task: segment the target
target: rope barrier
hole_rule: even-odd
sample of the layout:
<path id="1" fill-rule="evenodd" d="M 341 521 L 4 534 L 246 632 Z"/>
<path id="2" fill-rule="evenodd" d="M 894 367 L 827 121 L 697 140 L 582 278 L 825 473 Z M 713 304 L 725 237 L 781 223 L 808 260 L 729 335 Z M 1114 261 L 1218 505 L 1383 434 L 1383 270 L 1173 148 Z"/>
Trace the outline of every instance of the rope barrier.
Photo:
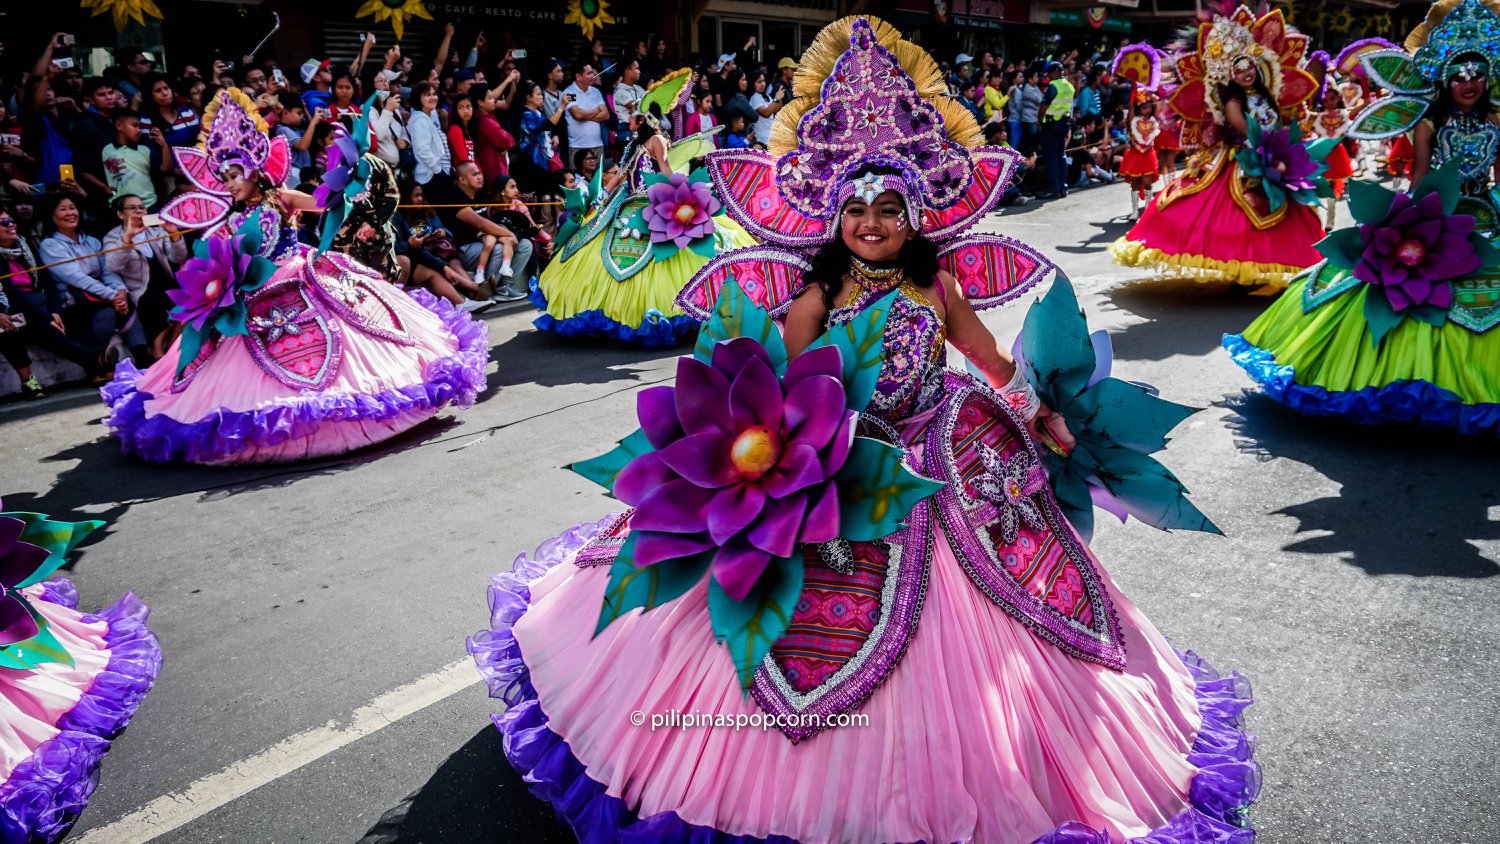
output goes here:
<path id="1" fill-rule="evenodd" d="M 133 249 L 139 245 L 151 243 L 175 237 L 183 237 L 182 232 L 175 235 L 168 234 L 148 239 L 143 241 L 126 244 L 120 246 L 66 259 L 67 260 L 59 261 L 1 275 L 0 280 L 4 280 L 23 275 L 29 275 L 35 272 L 48 269 L 77 261 L 85 260 L 128 249 Z"/>

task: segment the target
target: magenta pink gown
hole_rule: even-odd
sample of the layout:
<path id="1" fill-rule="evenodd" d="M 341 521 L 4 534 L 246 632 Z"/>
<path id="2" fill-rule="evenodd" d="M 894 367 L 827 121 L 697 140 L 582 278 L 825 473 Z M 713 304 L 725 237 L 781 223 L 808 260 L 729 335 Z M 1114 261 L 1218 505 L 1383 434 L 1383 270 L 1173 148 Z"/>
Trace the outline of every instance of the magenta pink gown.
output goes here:
<path id="1" fill-rule="evenodd" d="M 1029 519 L 1013 520 L 973 492 L 978 442 L 1012 459 L 1036 459 L 1034 446 L 994 392 L 946 366 L 937 311 L 919 297 L 904 293 L 887 326 L 885 367 L 866 426 L 908 447 L 908 464 L 951 485 L 913 511 L 906 527 L 880 542 L 846 545 L 852 563 L 810 548 L 804 590 L 789 629 L 763 663 L 747 696 L 709 623 L 705 583 L 653 611 L 628 615 L 593 637 L 612 560 L 628 518 L 575 527 L 492 580 L 491 628 L 471 638 L 469 648 L 505 711 L 495 717 L 510 762 L 583 841 L 972 842 L 1058 844 L 1248 842 L 1255 836 L 1243 817 L 1260 784 L 1238 713 L 1249 703 L 1249 686 L 1237 675 L 1222 678 L 1194 654 L 1177 652 L 1118 589 L 1058 511 L 1049 489 L 1037 494 Z M 789 727 L 667 727 L 673 713 L 722 716 L 729 725 L 779 713 Z M 866 720 L 829 727 L 850 714 Z"/>

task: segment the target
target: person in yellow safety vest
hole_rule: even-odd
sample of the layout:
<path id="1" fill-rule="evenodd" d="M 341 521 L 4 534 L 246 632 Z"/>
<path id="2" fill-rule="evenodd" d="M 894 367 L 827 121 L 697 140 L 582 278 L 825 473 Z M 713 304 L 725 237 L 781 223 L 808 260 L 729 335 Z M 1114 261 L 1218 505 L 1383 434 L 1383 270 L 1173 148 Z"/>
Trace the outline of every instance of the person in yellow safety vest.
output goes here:
<path id="1" fill-rule="evenodd" d="M 1067 195 L 1067 160 L 1065 151 L 1076 92 L 1074 85 L 1063 77 L 1063 66 L 1057 62 L 1051 62 L 1045 67 L 1049 82 L 1044 94 L 1040 133 L 1040 152 L 1046 177 L 1044 199 Z"/>

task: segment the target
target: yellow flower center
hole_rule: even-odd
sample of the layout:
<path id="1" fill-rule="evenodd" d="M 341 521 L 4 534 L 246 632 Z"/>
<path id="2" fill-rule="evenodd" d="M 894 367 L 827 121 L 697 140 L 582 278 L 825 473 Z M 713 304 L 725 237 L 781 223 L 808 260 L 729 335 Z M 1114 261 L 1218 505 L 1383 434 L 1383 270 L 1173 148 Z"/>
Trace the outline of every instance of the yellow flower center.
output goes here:
<path id="1" fill-rule="evenodd" d="M 738 435 L 731 448 L 731 463 L 737 472 L 747 480 L 756 480 L 763 476 L 777 465 L 781 456 L 782 446 L 780 438 L 776 432 L 765 426 L 757 426 L 746 429 Z"/>
<path id="2" fill-rule="evenodd" d="M 222 289 L 222 284 L 220 280 L 214 279 L 209 282 L 205 287 L 204 291 L 206 299 L 210 301 L 216 300 L 219 296 Z"/>
<path id="3" fill-rule="evenodd" d="M 696 209 L 693 205 L 683 204 L 678 207 L 674 214 L 675 219 L 680 223 L 685 224 L 690 224 L 696 216 Z"/>

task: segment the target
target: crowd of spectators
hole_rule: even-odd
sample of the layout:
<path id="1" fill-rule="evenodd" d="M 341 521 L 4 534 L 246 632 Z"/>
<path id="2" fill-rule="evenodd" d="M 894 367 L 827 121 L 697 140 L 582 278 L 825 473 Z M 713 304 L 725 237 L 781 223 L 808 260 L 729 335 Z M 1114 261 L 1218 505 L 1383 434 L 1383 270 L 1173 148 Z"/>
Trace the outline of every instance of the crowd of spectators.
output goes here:
<path id="1" fill-rule="evenodd" d="M 577 56 L 530 56 L 504 33 L 493 46 L 481 32 L 465 38 L 448 22 L 429 61 L 417 62 L 398 45 L 380 45 L 367 33 L 353 58 L 312 57 L 294 68 L 246 55 L 241 62 L 163 67 L 150 54 L 125 49 L 101 75 L 84 75 L 67 34 L 57 33 L 18 79 L 0 80 L 0 275 L 4 275 L 0 349 L 31 396 L 43 391 L 31 372 L 28 348 L 44 348 L 101 381 L 119 359 L 146 366 L 162 355 L 175 337 L 167 296 L 192 235 L 161 224 L 153 213 L 190 186 L 177 170 L 171 148 L 197 144 L 205 108 L 222 88 L 237 86 L 253 99 L 275 136 L 285 137 L 293 153 L 289 188 L 314 189 L 338 122 L 350 126 L 368 104 L 373 153 L 393 168 L 403 200 L 396 227 L 396 284 L 424 286 L 468 311 L 526 298 L 529 282 L 550 257 L 550 236 L 560 221 L 563 187 L 586 187 L 597 171 L 613 175 L 643 119 L 638 108 L 650 84 L 684 65 L 694 69 L 691 102 L 666 128 L 677 137 L 715 130 L 720 148 L 765 148 L 776 113 L 790 101 L 798 57 L 760 49 L 753 38 L 735 52 L 678 61 L 662 37 L 639 38 L 622 54 L 610 54 L 597 38 Z M 1028 172 L 1007 201 L 1026 202 L 1026 195 L 1055 196 L 1092 179 L 1109 180 L 1121 145 L 1128 90 L 1108 79 L 1102 54 L 1085 60 L 1075 52 L 1055 62 L 961 55 L 945 69 L 952 91 L 976 116 L 991 142 L 1009 144 L 1027 155 Z M 1060 79 L 1073 81 L 1065 120 L 1054 119 Z M 318 219 L 305 215 L 303 238 L 316 242 Z"/>

